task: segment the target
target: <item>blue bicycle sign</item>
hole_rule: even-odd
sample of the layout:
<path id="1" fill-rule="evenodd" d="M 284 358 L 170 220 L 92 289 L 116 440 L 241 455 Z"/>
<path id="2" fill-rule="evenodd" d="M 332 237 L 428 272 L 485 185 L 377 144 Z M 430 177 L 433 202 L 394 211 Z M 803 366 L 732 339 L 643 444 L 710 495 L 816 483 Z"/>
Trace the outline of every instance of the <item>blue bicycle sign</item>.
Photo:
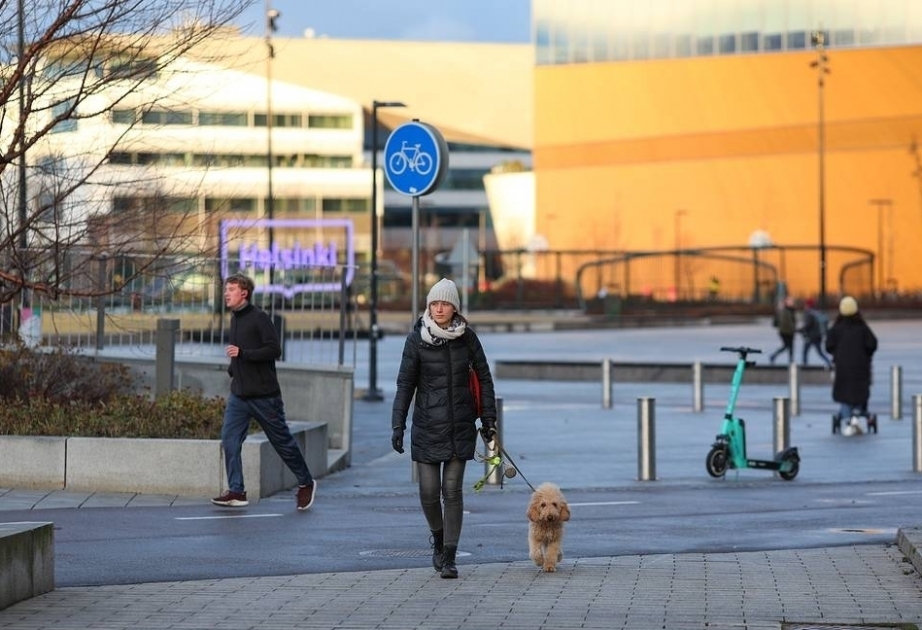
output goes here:
<path id="1" fill-rule="evenodd" d="M 427 194 L 435 190 L 443 179 L 448 168 L 448 154 L 447 145 L 438 130 L 428 124 L 415 121 L 398 126 L 390 135 L 385 145 L 384 152 L 385 175 L 395 191 L 408 196 L 419 196 Z"/>
<path id="2" fill-rule="evenodd" d="M 400 175 L 408 168 L 412 171 L 416 172 L 420 175 L 426 175 L 431 171 L 433 164 L 433 159 L 431 155 L 420 148 L 420 142 L 410 147 L 406 141 L 402 141 L 400 150 L 396 153 L 392 154 L 388 160 L 388 167 L 393 175 Z"/>

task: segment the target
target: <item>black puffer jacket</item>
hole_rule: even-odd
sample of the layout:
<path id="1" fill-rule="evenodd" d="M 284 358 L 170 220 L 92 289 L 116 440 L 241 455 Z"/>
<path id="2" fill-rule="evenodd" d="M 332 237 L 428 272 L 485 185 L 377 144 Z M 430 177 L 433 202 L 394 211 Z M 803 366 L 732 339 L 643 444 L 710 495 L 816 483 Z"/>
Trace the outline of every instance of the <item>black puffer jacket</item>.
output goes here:
<path id="1" fill-rule="evenodd" d="M 872 357 L 877 348 L 877 339 L 860 314 L 838 318 L 827 334 L 826 349 L 833 357 L 835 374 L 832 397 L 835 402 L 861 407 L 866 407 L 870 393 Z"/>
<path id="2" fill-rule="evenodd" d="M 392 429 L 405 430 L 410 403 L 415 398 L 411 432 L 411 456 L 414 461 L 425 463 L 445 462 L 453 458 L 474 459 L 477 437 L 473 399 L 469 387 L 469 364 L 473 365 L 481 384 L 482 419 L 496 419 L 495 392 L 489 365 L 479 339 L 469 326 L 459 338 L 437 346 L 424 342 L 420 333 L 421 318 L 406 339 L 397 380 L 397 390 L 392 412 Z"/>

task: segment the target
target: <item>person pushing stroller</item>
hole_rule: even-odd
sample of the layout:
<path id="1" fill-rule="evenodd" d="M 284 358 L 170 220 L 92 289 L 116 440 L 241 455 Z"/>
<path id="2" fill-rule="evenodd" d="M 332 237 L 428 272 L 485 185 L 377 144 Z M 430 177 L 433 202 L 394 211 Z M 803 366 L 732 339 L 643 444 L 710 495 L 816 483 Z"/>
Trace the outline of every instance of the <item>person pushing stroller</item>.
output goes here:
<path id="1" fill-rule="evenodd" d="M 877 431 L 876 416 L 868 413 L 868 404 L 872 374 L 872 358 L 877 349 L 878 344 L 877 339 L 859 311 L 857 302 L 852 296 L 846 296 L 841 299 L 839 306 L 839 314 L 827 335 L 825 346 L 832 358 L 834 365 L 834 379 L 832 397 L 840 406 L 839 413 L 833 416 L 833 432 L 837 431 L 842 420 L 847 420 L 850 434 L 860 432 L 858 417 L 866 418 L 869 430 Z"/>

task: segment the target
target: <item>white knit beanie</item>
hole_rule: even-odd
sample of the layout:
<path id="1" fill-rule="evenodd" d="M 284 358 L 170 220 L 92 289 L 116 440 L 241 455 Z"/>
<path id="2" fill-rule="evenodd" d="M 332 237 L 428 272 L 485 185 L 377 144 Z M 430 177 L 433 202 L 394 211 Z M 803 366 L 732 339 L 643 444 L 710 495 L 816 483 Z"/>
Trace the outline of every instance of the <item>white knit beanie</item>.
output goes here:
<path id="1" fill-rule="evenodd" d="M 443 278 L 430 288 L 427 298 L 427 306 L 436 301 L 441 301 L 451 303 L 456 311 L 460 311 L 460 300 L 458 291 L 455 284 L 451 279 Z"/>
<path id="2" fill-rule="evenodd" d="M 856 300 L 850 296 L 846 296 L 841 299 L 839 306 L 839 311 L 841 315 L 846 317 L 854 315 L 858 312 L 858 305 Z"/>

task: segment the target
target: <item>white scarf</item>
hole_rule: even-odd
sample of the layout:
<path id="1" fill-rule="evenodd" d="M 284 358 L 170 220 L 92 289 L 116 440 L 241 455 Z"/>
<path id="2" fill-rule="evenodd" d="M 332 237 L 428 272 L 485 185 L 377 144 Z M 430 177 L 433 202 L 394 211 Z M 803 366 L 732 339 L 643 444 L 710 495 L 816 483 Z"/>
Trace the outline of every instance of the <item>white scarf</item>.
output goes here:
<path id="1" fill-rule="evenodd" d="M 434 345 L 441 345 L 453 339 L 459 338 L 466 331 L 466 323 L 458 317 L 453 317 L 447 328 L 442 328 L 432 319 L 428 309 L 423 312 L 422 319 L 421 337 L 425 342 Z"/>

